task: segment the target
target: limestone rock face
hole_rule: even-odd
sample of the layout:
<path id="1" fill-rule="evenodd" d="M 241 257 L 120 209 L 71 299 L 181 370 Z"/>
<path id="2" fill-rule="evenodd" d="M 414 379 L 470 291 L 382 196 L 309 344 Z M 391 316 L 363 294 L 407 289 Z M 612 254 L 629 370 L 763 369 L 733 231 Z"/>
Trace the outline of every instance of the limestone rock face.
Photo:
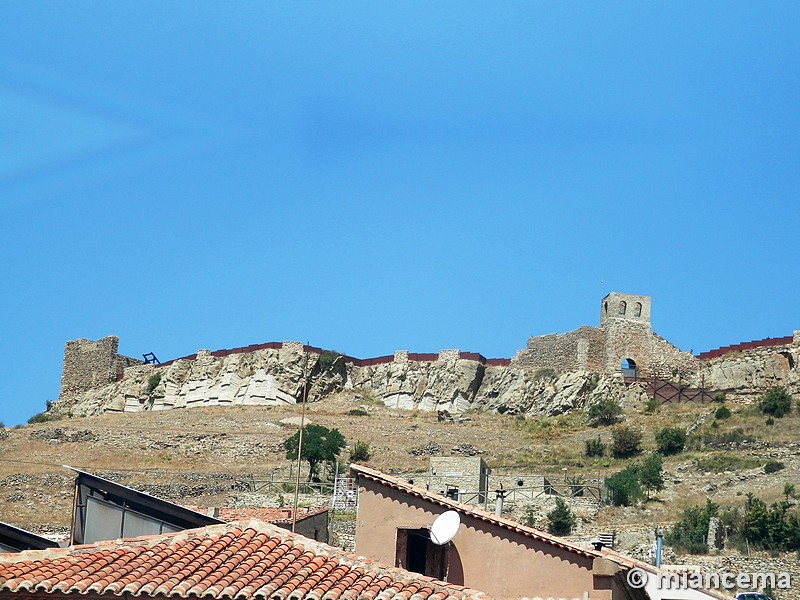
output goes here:
<path id="1" fill-rule="evenodd" d="M 87 416 L 109 411 L 137 412 L 144 410 L 161 410 L 197 406 L 224 405 L 272 405 L 297 402 L 301 397 L 306 377 L 303 373 L 313 374 L 318 356 L 285 349 L 267 349 L 215 358 L 209 351 L 199 351 L 195 360 L 182 359 L 163 367 L 140 365 L 126 369 L 122 380 L 93 390 L 65 396 L 53 404 L 52 413 L 68 416 Z M 150 390 L 149 378 L 157 373 L 161 376 L 157 385 Z M 333 387 L 342 387 L 341 375 L 338 386 L 334 381 Z M 329 392 L 330 385 L 323 390 Z M 335 373 L 327 378 L 335 378 Z"/>
<path id="2" fill-rule="evenodd" d="M 340 356 L 322 370 L 319 354 L 304 350 L 302 344 L 288 343 L 279 349 L 267 348 L 219 356 L 207 351 L 199 351 L 196 356 L 161 366 L 139 364 L 127 367 L 121 380 L 93 389 L 64 394 L 50 409 L 51 413 L 67 416 L 87 416 L 109 411 L 131 412 L 214 405 L 272 405 L 299 402 L 307 388 L 307 399 L 312 402 L 347 388 L 362 388 L 370 391 L 386 405 L 393 408 L 458 413 L 471 409 L 502 413 L 550 416 L 565 413 L 604 398 L 612 398 L 628 408 L 646 401 L 645 383 L 625 384 L 619 373 L 608 374 L 579 370 L 560 372 L 547 368 L 530 368 L 520 364 L 508 366 L 487 366 L 476 360 L 461 358 L 459 351 L 443 351 L 433 360 L 409 360 L 407 353 L 398 353 L 392 361 L 360 367 Z M 685 382 L 713 391 L 720 390 L 745 398 L 758 396 L 771 387 L 784 386 L 791 394 L 800 395 L 800 344 L 785 345 L 729 354 L 704 362 Z"/>
<path id="3" fill-rule="evenodd" d="M 771 387 L 784 387 L 792 395 L 800 395 L 800 371 L 797 366 L 800 362 L 800 345 L 791 345 L 772 348 L 731 353 L 709 361 L 702 367 L 694 383 L 712 389 L 726 390 L 738 396 L 747 397 L 758 396 Z"/>
<path id="4" fill-rule="evenodd" d="M 626 388 L 620 377 L 611 376 L 600 376 L 584 371 L 574 371 L 558 375 L 521 369 L 496 367 L 487 368 L 483 383 L 475 399 L 474 408 L 502 413 L 550 416 L 564 413 L 577 408 L 582 408 L 596 399 L 605 398 L 614 398 L 624 405 L 641 400 L 643 390 L 639 388 Z"/>
<path id="5" fill-rule="evenodd" d="M 388 406 L 398 408 L 429 410 L 447 410 L 451 412 L 462 412 L 470 407 L 483 378 L 485 367 L 476 361 L 456 359 L 431 362 L 417 362 L 409 361 L 389 363 L 365 367 L 351 367 L 348 373 L 351 386 L 369 389 Z"/>

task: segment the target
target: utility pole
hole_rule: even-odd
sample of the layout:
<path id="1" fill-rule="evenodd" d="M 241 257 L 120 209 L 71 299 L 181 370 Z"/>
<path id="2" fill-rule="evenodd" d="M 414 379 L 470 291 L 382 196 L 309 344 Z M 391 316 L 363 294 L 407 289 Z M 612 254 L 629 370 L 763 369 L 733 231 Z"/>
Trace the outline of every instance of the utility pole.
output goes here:
<path id="1" fill-rule="evenodd" d="M 303 372 L 303 389 L 300 428 L 298 434 L 298 448 L 297 465 L 292 518 L 291 532 L 295 532 L 297 518 L 299 489 L 300 481 L 300 467 L 302 450 L 304 427 L 308 388 L 308 377 L 307 373 L 308 359 L 308 353 L 303 349 L 305 357 Z"/>

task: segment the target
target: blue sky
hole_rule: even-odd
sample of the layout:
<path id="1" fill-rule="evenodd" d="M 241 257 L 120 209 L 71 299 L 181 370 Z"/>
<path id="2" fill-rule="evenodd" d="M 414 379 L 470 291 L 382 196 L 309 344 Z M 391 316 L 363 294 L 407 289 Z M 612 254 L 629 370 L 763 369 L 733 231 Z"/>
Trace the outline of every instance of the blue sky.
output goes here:
<path id="1" fill-rule="evenodd" d="M 798 260 L 800 153 L 800 5 L 793 2 L 506 2 L 502 3 L 44 2 L 33 0 L 0 3 L 0 228 L 4 276 L 0 354 L 0 421 L 21 423 L 58 395 L 63 345 L 69 339 L 119 335 L 121 353 L 136 357 L 152 350 L 162 361 L 197 351 L 292 339 L 361 357 L 456 348 L 508 358 L 533 334 L 564 332 L 599 320 L 600 298 L 610 291 L 651 295 L 653 329 L 680 348 L 697 352 L 740 341 L 787 335 L 800 328 Z"/>

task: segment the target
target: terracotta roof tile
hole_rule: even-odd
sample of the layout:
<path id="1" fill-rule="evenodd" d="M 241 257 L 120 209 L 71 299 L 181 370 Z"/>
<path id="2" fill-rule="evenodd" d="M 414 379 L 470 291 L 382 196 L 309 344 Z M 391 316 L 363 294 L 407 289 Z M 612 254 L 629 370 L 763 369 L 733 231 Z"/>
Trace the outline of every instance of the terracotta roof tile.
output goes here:
<path id="1" fill-rule="evenodd" d="M 336 600 L 348 598 L 386 600 L 487 599 L 482 593 L 363 559 L 260 521 L 235 523 L 155 536 L 100 542 L 89 545 L 0 555 L 0 591 L 72 594 L 88 593 L 150 597 L 161 595 L 172 598 L 249 599 L 283 599 Z"/>

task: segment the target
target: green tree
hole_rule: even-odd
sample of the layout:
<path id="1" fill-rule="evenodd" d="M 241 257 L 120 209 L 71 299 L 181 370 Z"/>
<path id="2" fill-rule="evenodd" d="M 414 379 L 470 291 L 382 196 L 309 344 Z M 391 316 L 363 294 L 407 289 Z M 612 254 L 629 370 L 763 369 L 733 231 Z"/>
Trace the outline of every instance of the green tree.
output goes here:
<path id="1" fill-rule="evenodd" d="M 548 531 L 555 535 L 567 535 L 571 533 L 576 523 L 576 518 L 566 502 L 563 498 L 559 497 L 556 500 L 556 505 L 551 511 L 547 513 L 548 527 Z"/>
<path id="2" fill-rule="evenodd" d="M 336 429 L 329 429 L 320 425 L 311 424 L 304 427 L 301 459 L 309 462 L 309 471 L 308 478 L 309 482 L 316 474 L 318 465 L 323 462 L 335 460 L 341 451 L 346 445 L 346 441 L 343 435 Z M 286 457 L 291 460 L 296 460 L 298 455 L 299 437 L 299 431 L 283 442 L 283 447 L 286 451 Z"/>
<path id="3" fill-rule="evenodd" d="M 611 398 L 605 398 L 587 407 L 587 415 L 592 426 L 605 425 L 609 425 L 617 422 L 623 410 L 619 403 L 615 400 Z"/>
<path id="4" fill-rule="evenodd" d="M 768 390 L 759 400 L 759 409 L 764 413 L 780 418 L 791 412 L 792 402 L 792 397 L 783 387 L 776 387 Z"/>
<path id="5" fill-rule="evenodd" d="M 605 479 L 605 488 L 608 501 L 617 506 L 628 506 L 633 504 L 642 498 L 642 489 L 639 480 L 638 465 L 631 465 L 622 470 Z"/>
<path id="6" fill-rule="evenodd" d="M 657 446 L 658 452 L 666 456 L 681 453 L 685 446 L 687 437 L 685 431 L 681 428 L 664 428 L 655 433 L 655 439 Z"/>
<path id="7" fill-rule="evenodd" d="M 662 467 L 663 462 L 661 454 L 654 452 L 649 455 L 643 462 L 638 472 L 640 485 L 646 491 L 648 498 L 651 491 L 661 491 L 664 487 L 664 481 Z"/>
<path id="8" fill-rule="evenodd" d="M 718 515 L 719 506 L 707 498 L 706 506 L 702 507 L 690 507 L 684 510 L 681 518 L 666 534 L 665 541 L 676 549 L 694 554 L 704 554 L 708 552 L 707 541 L 710 518 Z"/>
<path id="9" fill-rule="evenodd" d="M 638 430 L 625 426 L 620 425 L 612 430 L 612 455 L 616 458 L 627 458 L 635 455 L 641 452 L 642 433 Z"/>

